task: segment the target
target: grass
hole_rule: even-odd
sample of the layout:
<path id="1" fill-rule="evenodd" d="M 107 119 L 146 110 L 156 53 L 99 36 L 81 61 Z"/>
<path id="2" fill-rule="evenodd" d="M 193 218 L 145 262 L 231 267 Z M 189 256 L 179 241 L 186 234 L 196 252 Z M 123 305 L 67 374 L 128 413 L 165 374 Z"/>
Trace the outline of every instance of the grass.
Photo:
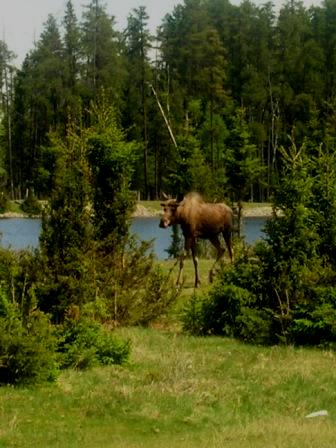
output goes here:
<path id="1" fill-rule="evenodd" d="M 138 201 L 138 204 L 144 207 L 150 211 L 150 212 L 157 213 L 161 211 L 162 209 L 160 203 L 161 205 L 161 201 L 157 200 L 158 201 L 149 201 L 141 200 L 143 201 Z"/>
<path id="2" fill-rule="evenodd" d="M 21 203 L 17 201 L 8 201 L 8 212 L 22 214 L 23 212 L 21 208 Z"/>
<path id="3" fill-rule="evenodd" d="M 45 448 L 192 448 L 196 447 L 223 448 L 327 448 L 335 447 L 336 433 L 336 354 L 329 350 L 307 349 L 283 346 L 271 347 L 251 346 L 231 339 L 215 337 L 201 338 L 182 334 L 176 323 L 176 318 L 184 303 L 194 291 L 192 261 L 188 260 L 185 267 L 185 279 L 182 289 L 182 296 L 166 322 L 159 322 L 151 328 L 121 328 L 116 330 L 118 336 L 130 340 L 132 345 L 131 359 L 127 365 L 98 368 L 83 372 L 65 371 L 55 384 L 26 388 L 0 387 L 0 448 Z M 207 274 L 212 260 L 199 260 L 203 292 L 208 288 Z M 308 414 L 322 409 L 328 410 L 329 417 L 310 419 L 304 418 Z M 174 262 L 164 263 L 164 268 L 170 270 Z M 174 267 L 172 275 L 177 275 L 178 266 Z"/>
<path id="4" fill-rule="evenodd" d="M 84 372 L 66 371 L 56 384 L 37 388 L 18 389 L 6 387 L 0 389 L 0 447 L 79 447 L 83 448 L 108 447 L 124 448 L 141 447 L 228 447 L 232 448 L 297 447 L 334 447 L 336 436 L 336 393 L 335 354 L 330 351 L 301 349 L 290 347 L 264 347 L 248 346 L 233 340 L 221 338 L 196 338 L 174 332 L 151 329 L 130 328 L 118 330 L 119 335 L 130 339 L 133 346 L 132 358 L 128 366 L 99 368 Z M 307 413 L 326 408 L 330 414 L 328 418 L 306 419 Z"/>

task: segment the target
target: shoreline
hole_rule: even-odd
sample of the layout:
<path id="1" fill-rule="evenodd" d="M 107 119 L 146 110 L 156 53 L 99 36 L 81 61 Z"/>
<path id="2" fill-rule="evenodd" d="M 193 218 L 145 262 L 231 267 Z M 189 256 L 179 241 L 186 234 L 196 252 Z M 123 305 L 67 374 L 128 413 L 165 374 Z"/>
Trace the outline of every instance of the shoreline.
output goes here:
<path id="1" fill-rule="evenodd" d="M 272 214 L 272 206 L 270 205 L 256 206 L 250 205 L 247 207 L 242 207 L 242 217 L 270 217 Z M 149 218 L 158 217 L 161 215 L 161 211 L 152 209 L 141 204 L 137 204 L 135 209 L 131 216 L 134 218 Z M 0 219 L 22 219 L 26 218 L 35 219 L 41 218 L 41 216 L 30 216 L 24 213 L 14 212 L 9 212 L 11 211 L 0 214 Z"/>
<path id="2" fill-rule="evenodd" d="M 264 217 L 266 218 L 272 216 L 272 205 L 254 206 L 250 205 L 247 207 L 242 207 L 242 218 L 247 217 Z M 137 204 L 135 210 L 132 214 L 132 218 L 138 218 L 140 217 L 145 218 L 158 217 L 161 215 L 161 211 L 151 209 L 144 206 L 140 204 Z"/>

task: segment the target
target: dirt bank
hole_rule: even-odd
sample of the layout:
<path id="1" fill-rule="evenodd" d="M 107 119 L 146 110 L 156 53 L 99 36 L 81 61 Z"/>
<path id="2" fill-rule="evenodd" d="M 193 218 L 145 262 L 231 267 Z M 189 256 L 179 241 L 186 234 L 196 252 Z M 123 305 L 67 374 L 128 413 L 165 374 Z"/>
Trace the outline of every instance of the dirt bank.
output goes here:
<path id="1" fill-rule="evenodd" d="M 242 212 L 243 217 L 269 217 L 272 213 L 272 209 L 270 205 L 252 207 L 254 206 L 249 204 L 247 207 L 243 207 Z M 148 208 L 141 204 L 137 204 L 136 208 L 131 217 L 157 217 L 161 214 L 160 210 L 156 210 L 152 208 L 148 207 Z M 0 219 L 21 218 L 26 218 L 29 216 L 23 213 L 13 212 L 6 212 L 0 215 Z M 38 219 L 38 216 L 34 217 Z"/>

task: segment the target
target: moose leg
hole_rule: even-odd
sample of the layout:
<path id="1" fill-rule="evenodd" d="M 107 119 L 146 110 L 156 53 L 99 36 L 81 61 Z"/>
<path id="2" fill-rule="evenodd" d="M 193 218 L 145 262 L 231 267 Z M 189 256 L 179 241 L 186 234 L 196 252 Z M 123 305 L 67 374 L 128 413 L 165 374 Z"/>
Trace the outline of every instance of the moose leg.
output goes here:
<path id="1" fill-rule="evenodd" d="M 196 255 L 196 243 L 194 239 L 191 244 L 191 249 L 193 261 L 195 273 L 195 288 L 196 288 L 201 284 L 198 273 L 198 259 Z"/>
<path id="2" fill-rule="evenodd" d="M 179 271 L 176 283 L 177 287 L 180 283 L 180 279 L 183 271 L 184 265 L 184 261 L 189 251 L 191 246 L 191 242 L 190 239 L 185 239 L 185 245 L 184 250 L 180 256 Z"/>
<path id="3" fill-rule="evenodd" d="M 221 247 L 220 241 L 218 237 L 219 236 L 215 236 L 211 238 L 210 237 L 210 241 L 217 251 L 217 255 L 214 263 L 211 268 L 209 272 L 209 278 L 210 284 L 213 280 L 213 272 L 215 267 L 218 262 L 223 256 L 225 252 L 225 249 Z"/>
<path id="4" fill-rule="evenodd" d="M 181 275 L 183 271 L 184 264 L 184 260 L 187 254 L 187 252 L 185 249 L 180 256 L 179 269 L 178 277 L 177 278 L 176 282 L 176 286 L 179 286 L 180 282 Z"/>
<path id="5" fill-rule="evenodd" d="M 234 260 L 234 256 L 233 252 L 231 236 L 231 232 L 229 231 L 224 231 L 223 234 L 224 239 L 228 249 L 229 255 L 232 263 Z"/>

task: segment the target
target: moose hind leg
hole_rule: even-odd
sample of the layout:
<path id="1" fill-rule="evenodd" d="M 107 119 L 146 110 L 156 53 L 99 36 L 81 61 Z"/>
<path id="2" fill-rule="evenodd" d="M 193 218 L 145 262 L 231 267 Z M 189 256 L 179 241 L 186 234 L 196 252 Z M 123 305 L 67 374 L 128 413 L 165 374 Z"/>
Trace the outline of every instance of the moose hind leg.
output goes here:
<path id="1" fill-rule="evenodd" d="M 196 255 L 196 245 L 194 242 L 191 247 L 192 257 L 194 266 L 195 274 L 195 288 L 197 288 L 201 283 L 199 278 L 198 269 L 198 259 Z"/>
<path id="2" fill-rule="evenodd" d="M 231 231 L 226 231 L 222 233 L 227 247 L 228 249 L 229 255 L 232 263 L 234 260 L 234 255 L 232 245 Z"/>
<path id="3" fill-rule="evenodd" d="M 210 238 L 210 241 L 217 251 L 216 259 L 209 272 L 209 282 L 212 283 L 214 274 L 214 269 L 216 265 L 221 259 L 223 256 L 225 252 L 225 250 L 221 245 L 218 236 L 217 236 Z"/>

